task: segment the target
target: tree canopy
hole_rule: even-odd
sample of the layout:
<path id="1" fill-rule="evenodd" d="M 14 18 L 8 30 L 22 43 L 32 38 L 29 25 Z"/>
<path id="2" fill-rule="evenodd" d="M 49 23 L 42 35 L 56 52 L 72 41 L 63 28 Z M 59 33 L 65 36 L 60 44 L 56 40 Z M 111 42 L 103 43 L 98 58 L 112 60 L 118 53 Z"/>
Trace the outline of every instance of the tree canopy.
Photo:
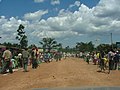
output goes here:
<path id="1" fill-rule="evenodd" d="M 62 44 L 58 43 L 57 42 L 54 38 L 43 38 L 42 41 L 39 42 L 42 46 L 44 52 L 48 51 L 49 52 L 53 49 L 58 49 L 62 48 Z"/>
<path id="2" fill-rule="evenodd" d="M 78 43 L 80 42 L 76 43 L 76 50 L 79 51 L 86 51 L 90 52 L 94 50 L 94 46 L 92 42 L 91 41 L 87 43 L 82 42 Z"/>
<path id="3" fill-rule="evenodd" d="M 19 40 L 20 47 L 22 48 L 26 48 L 28 45 L 28 41 L 27 36 L 24 31 L 24 27 L 25 28 L 22 24 L 20 24 L 17 31 L 18 33 L 16 37 L 17 40 Z"/>

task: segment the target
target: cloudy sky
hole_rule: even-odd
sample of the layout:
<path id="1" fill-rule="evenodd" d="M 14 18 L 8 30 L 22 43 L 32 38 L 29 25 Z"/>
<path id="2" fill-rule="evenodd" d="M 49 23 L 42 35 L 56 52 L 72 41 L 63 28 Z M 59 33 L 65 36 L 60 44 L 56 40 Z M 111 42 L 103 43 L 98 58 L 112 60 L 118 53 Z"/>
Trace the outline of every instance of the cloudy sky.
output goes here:
<path id="1" fill-rule="evenodd" d="M 2 37 L 0 40 L 1 43 L 6 42 L 16 43 L 18 42 L 15 38 L 17 34 L 17 30 L 19 25 L 22 24 L 25 26 L 25 31 L 28 37 L 29 42 L 29 46 L 30 44 L 34 44 L 39 45 L 39 40 L 40 42 L 42 38 L 47 37 L 55 38 L 58 42 L 63 44 L 63 46 L 73 46 L 78 42 L 86 42 L 93 41 L 93 43 L 110 43 L 110 33 L 114 34 L 113 35 L 113 42 L 120 41 L 120 0 L 0 0 L 0 36 Z"/>

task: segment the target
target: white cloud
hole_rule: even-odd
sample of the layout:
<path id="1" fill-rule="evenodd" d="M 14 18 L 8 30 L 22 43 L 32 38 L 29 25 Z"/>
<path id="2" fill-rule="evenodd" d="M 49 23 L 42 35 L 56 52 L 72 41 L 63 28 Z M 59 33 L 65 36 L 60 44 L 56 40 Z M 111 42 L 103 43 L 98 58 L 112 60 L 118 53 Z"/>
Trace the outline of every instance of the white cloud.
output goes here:
<path id="1" fill-rule="evenodd" d="M 34 0 L 35 3 L 40 3 L 44 2 L 44 0 Z"/>
<path id="2" fill-rule="evenodd" d="M 5 16 L 1 16 L 0 19 L 0 25 L 5 24 L 3 23 L 7 22 L 7 18 L 6 20 Z"/>
<path id="3" fill-rule="evenodd" d="M 80 5 L 80 1 L 75 1 L 75 3 L 74 4 L 79 7 Z"/>
<path id="4" fill-rule="evenodd" d="M 120 21 L 119 13 L 120 15 L 120 8 L 119 4 L 120 6 L 120 1 L 118 0 L 109 0 L 111 1 L 105 0 L 101 0 L 97 6 L 96 6 L 94 10 L 94 14 L 98 17 L 104 17 L 102 18 L 107 17 L 109 17 L 115 19 L 119 19 Z"/>
<path id="5" fill-rule="evenodd" d="M 75 3 L 70 5 L 69 4 L 69 8 L 71 8 L 75 6 L 79 7 L 81 3 L 79 2 L 81 1 L 75 1 Z"/>
<path id="6" fill-rule="evenodd" d="M 40 10 L 36 12 L 32 13 L 28 13 L 24 15 L 24 19 L 26 20 L 19 20 L 13 17 L 9 18 L 11 19 L 6 19 L 5 16 L 1 16 L 0 21 L 0 34 L 2 34 L 2 37 L 7 38 L 9 39 L 6 40 L 13 40 L 13 37 L 11 36 L 14 36 L 19 24 L 21 23 L 25 25 L 25 29 L 28 35 L 29 40 L 31 43 L 36 42 L 38 43 L 39 40 L 44 37 L 51 37 L 58 38 L 61 40 L 65 40 L 66 38 L 75 37 L 70 41 L 76 42 L 74 41 L 79 40 L 78 37 L 79 35 L 80 40 L 87 40 L 85 39 L 91 40 L 89 39 L 93 37 L 86 37 L 89 36 L 94 36 L 99 34 L 100 35 L 104 35 L 103 37 L 105 37 L 105 33 L 109 33 L 112 32 L 116 34 L 120 34 L 119 30 L 120 28 L 120 16 L 119 18 L 120 12 L 120 0 L 100 0 L 99 4 L 96 6 L 92 8 L 90 8 L 83 4 L 77 3 L 76 4 L 77 5 L 79 9 L 73 12 L 63 9 L 60 10 L 58 16 L 54 17 L 49 17 L 47 20 L 41 19 L 42 15 L 43 15 L 49 12 L 47 10 L 45 11 Z M 32 23 L 28 20 L 40 20 L 37 22 L 32 22 Z M 9 38 L 7 36 L 7 35 L 10 37 L 12 38 Z M 106 40 L 109 42 L 109 39 Z M 75 3 L 73 4 L 75 5 Z M 9 31 L 9 35 L 8 33 Z M 95 40 L 95 37 L 94 38 Z"/>
<path id="7" fill-rule="evenodd" d="M 42 11 L 44 10 L 40 10 L 32 13 L 28 13 L 24 15 L 24 19 L 29 20 L 40 20 L 42 16 L 48 13 L 48 10 Z"/>
<path id="8" fill-rule="evenodd" d="M 51 0 L 51 4 L 53 5 L 60 4 L 60 0 Z"/>
<path id="9" fill-rule="evenodd" d="M 29 22 L 28 21 L 24 21 L 17 19 L 13 17 L 12 17 L 8 19 L 4 16 L 1 16 L 0 21 L 0 37 L 1 35 L 2 39 L 0 39 L 1 42 L 10 42 L 14 43 L 12 42 L 16 43 L 16 39 L 15 38 L 17 34 L 17 30 L 19 25 L 22 24 L 25 26 L 28 25 Z"/>
<path id="10" fill-rule="evenodd" d="M 99 35 L 107 33 L 109 34 L 110 32 L 119 33 L 118 31 L 119 31 L 120 26 L 119 22 L 120 24 L 120 16 L 119 18 L 120 12 L 120 5 L 119 7 L 120 1 L 118 0 L 111 0 L 109 1 L 105 0 L 101 0 L 97 6 L 92 8 L 88 8 L 86 5 L 82 4 L 81 5 L 79 8 L 79 10 L 74 12 L 73 13 L 67 10 L 63 9 L 60 10 L 58 16 L 56 17 L 48 18 L 47 23 L 48 21 L 49 26 L 54 30 L 65 31 L 69 31 L 76 32 L 78 36 L 80 34 L 89 35 L 94 35 L 101 34 Z"/>

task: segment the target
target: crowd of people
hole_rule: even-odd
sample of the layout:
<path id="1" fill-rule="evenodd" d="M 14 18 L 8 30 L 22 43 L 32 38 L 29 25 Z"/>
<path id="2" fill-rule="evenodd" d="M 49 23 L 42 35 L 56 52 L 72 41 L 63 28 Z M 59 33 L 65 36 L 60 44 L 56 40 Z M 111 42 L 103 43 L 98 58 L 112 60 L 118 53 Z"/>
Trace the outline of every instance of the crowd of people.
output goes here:
<path id="1" fill-rule="evenodd" d="M 111 50 L 107 53 L 106 53 L 103 51 L 84 52 L 76 53 L 65 53 L 65 52 L 63 53 L 58 51 L 54 52 L 48 52 L 50 51 L 44 52 L 40 52 L 37 47 L 33 47 L 33 48 L 29 50 L 27 48 L 21 49 L 23 50 L 18 50 L 18 52 L 16 52 L 16 55 L 14 51 L 13 53 L 9 48 L 6 48 L 2 54 L 0 54 L 0 73 L 2 74 L 9 73 L 7 72 L 12 73 L 14 72 L 14 69 L 23 69 L 23 72 L 28 72 L 28 65 L 32 67 L 32 69 L 38 69 L 36 68 L 40 65 L 39 64 L 43 62 L 48 63 L 52 62 L 54 60 L 58 62 L 59 61 L 61 61 L 61 58 L 72 57 L 77 57 L 82 58 L 89 64 L 91 62 L 95 65 L 99 66 L 99 67 L 101 71 L 105 71 L 105 70 L 107 66 L 109 70 L 120 70 L 120 52 L 117 50 Z"/>
<path id="2" fill-rule="evenodd" d="M 39 52 L 38 48 L 36 47 L 34 47 L 30 50 L 27 49 L 29 48 L 25 48 L 20 51 L 19 51 L 15 53 L 17 54 L 12 54 L 16 52 L 12 52 L 10 51 L 13 51 L 8 48 L 7 47 L 5 51 L 4 49 L 4 51 L 0 56 L 0 73 L 3 74 L 8 73 L 6 72 L 13 73 L 14 69 L 18 69 L 20 68 L 22 69 L 23 67 L 23 72 L 28 72 L 28 65 L 32 67 L 32 69 L 36 69 L 42 61 L 43 62 L 49 63 L 53 60 L 60 61 L 62 57 L 62 53 L 58 51 L 56 52 L 47 52 L 49 51 L 42 53 L 44 52 Z"/>
<path id="3" fill-rule="evenodd" d="M 117 50 L 111 50 L 107 53 L 106 53 L 103 51 L 96 51 L 92 52 L 82 53 L 81 57 L 85 59 L 84 60 L 89 64 L 89 62 L 91 62 L 95 65 L 98 65 L 101 70 L 99 71 L 106 71 L 104 70 L 108 67 L 109 70 L 120 70 L 120 52 Z"/>

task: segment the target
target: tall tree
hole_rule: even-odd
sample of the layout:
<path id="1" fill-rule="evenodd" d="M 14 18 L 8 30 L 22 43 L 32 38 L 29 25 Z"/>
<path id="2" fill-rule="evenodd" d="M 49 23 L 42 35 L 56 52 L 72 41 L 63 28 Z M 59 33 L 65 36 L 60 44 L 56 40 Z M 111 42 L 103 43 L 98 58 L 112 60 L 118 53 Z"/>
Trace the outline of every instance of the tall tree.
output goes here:
<path id="1" fill-rule="evenodd" d="M 50 52 L 52 49 L 58 49 L 62 47 L 63 46 L 59 43 L 58 45 L 57 40 L 56 42 L 54 38 L 43 38 L 41 42 L 38 42 L 42 45 L 44 53 L 46 51 Z"/>
<path id="2" fill-rule="evenodd" d="M 20 24 L 17 31 L 18 33 L 18 35 L 16 37 L 17 40 L 19 40 L 20 47 L 22 48 L 26 48 L 28 45 L 28 40 L 26 35 L 24 31 L 24 27 L 25 28 L 22 24 Z"/>
<path id="3" fill-rule="evenodd" d="M 101 44 L 97 46 L 97 50 L 100 51 L 105 51 L 103 52 L 108 53 L 112 48 L 110 44 Z M 112 45 L 115 46 L 115 44 Z"/>
<path id="4" fill-rule="evenodd" d="M 94 50 L 94 46 L 92 42 L 85 43 L 81 42 L 79 44 L 79 41 L 76 45 L 76 50 L 79 51 L 89 51 L 90 52 Z"/>

